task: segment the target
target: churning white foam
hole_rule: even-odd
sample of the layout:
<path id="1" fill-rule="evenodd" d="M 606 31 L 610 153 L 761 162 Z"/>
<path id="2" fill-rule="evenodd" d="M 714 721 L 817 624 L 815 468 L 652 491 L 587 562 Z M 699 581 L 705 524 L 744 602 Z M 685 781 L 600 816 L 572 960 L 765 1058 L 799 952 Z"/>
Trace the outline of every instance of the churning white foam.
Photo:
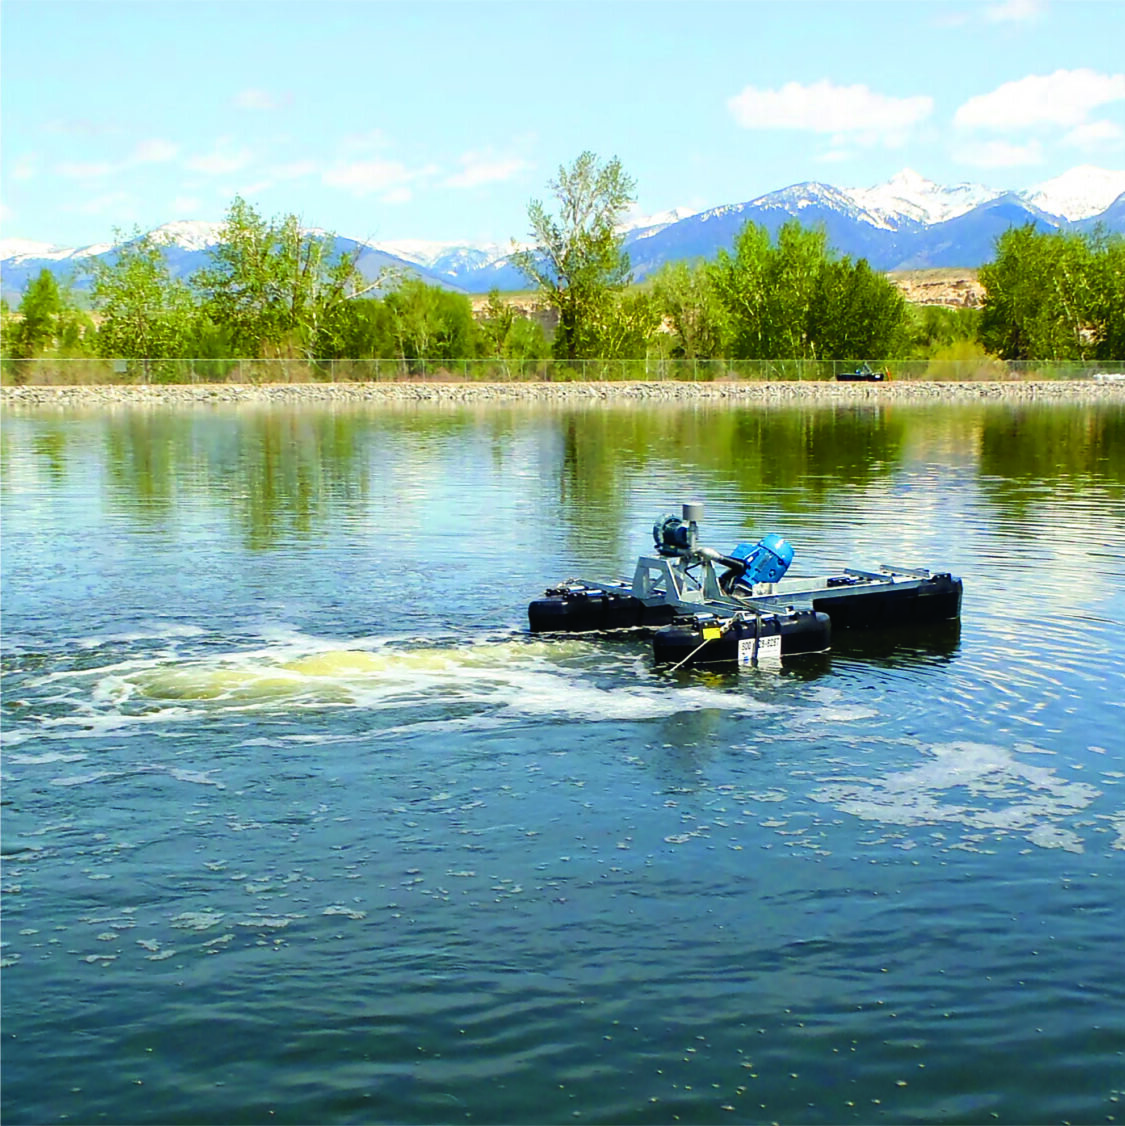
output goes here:
<path id="1" fill-rule="evenodd" d="M 340 649 L 339 644 L 285 632 L 263 647 L 222 652 L 205 658 L 185 659 L 163 654 L 49 677 L 70 711 L 38 722 L 40 734 L 72 738 L 129 735 L 140 729 L 170 733 L 215 711 L 290 713 L 327 707 L 396 713 L 394 730 L 420 723 L 448 729 L 499 725 L 521 717 L 590 720 L 642 720 L 707 709 L 738 712 L 767 709 L 740 687 L 723 688 L 677 684 L 654 677 L 641 658 L 579 639 L 547 640 L 506 637 L 437 644 L 369 639 L 368 643 Z"/>
<path id="2" fill-rule="evenodd" d="M 820 785 L 810 797 L 863 819 L 901 825 L 956 823 L 977 829 L 1018 833 L 1039 847 L 1056 847 L 1077 852 L 1084 850 L 1080 836 L 1058 822 L 1087 808 L 1101 793 L 1091 784 L 1067 780 L 1051 768 L 1023 762 L 1011 748 L 968 742 L 953 742 L 929 747 L 930 760 L 875 780 L 842 778 Z"/>

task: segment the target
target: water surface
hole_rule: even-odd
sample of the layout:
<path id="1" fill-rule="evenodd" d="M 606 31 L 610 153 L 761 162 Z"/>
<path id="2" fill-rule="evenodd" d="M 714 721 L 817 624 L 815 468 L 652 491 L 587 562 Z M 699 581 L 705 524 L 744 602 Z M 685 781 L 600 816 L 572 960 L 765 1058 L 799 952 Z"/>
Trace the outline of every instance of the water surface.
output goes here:
<path id="1" fill-rule="evenodd" d="M 860 408 L 560 408 L 206 409 L 7 414 L 1 435 L 3 551 L 3 1115 L 6 1122 L 1098 1122 L 1120 1120 L 1125 1079 L 1125 987 L 1122 982 L 1125 779 L 1125 411 L 1116 406 Z M 705 501 L 704 540 L 720 549 L 777 530 L 796 546 L 795 572 L 888 562 L 954 570 L 966 583 L 962 625 L 917 638 L 873 637 L 812 662 L 726 674 L 655 670 L 643 641 L 529 638 L 525 605 L 547 585 L 570 576 L 619 578 L 649 546 L 652 520 L 695 498 Z"/>

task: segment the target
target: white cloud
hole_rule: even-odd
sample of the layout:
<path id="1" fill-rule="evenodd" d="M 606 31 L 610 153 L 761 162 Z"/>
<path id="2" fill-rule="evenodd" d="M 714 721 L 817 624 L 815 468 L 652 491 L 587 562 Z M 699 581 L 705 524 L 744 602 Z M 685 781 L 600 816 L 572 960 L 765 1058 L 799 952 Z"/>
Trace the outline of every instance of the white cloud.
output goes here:
<path id="1" fill-rule="evenodd" d="M 765 89 L 749 86 L 727 101 L 728 108 L 738 124 L 747 129 L 786 129 L 846 136 L 857 143 L 869 145 L 881 142 L 890 145 L 901 144 L 909 129 L 929 116 L 933 108 L 933 99 L 925 95 L 901 98 L 880 94 L 863 85 L 839 86 L 826 79 L 810 85 L 788 83 L 778 89 Z"/>
<path id="2" fill-rule="evenodd" d="M 943 30 L 961 28 L 980 22 L 991 24 L 1028 24 L 1037 22 L 1043 18 L 1047 11 L 1047 0 L 1000 0 L 993 3 L 972 5 L 970 10 L 962 10 L 949 5 L 938 5 L 931 20 L 932 26 Z"/>
<path id="3" fill-rule="evenodd" d="M 341 140 L 341 148 L 346 152 L 360 152 L 386 147 L 390 141 L 381 129 L 373 129 L 366 132 L 347 135 Z"/>
<path id="4" fill-rule="evenodd" d="M 87 215 L 101 215 L 111 211 L 119 218 L 132 219 L 135 197 L 125 192 L 117 191 L 84 200 L 80 203 L 63 209 Z"/>
<path id="5" fill-rule="evenodd" d="M 10 175 L 13 180 L 24 181 L 30 180 L 34 178 L 37 172 L 37 161 L 35 157 L 31 156 L 24 156 L 17 159 L 12 168 Z"/>
<path id="6" fill-rule="evenodd" d="M 966 145 L 955 152 L 954 157 L 960 163 L 981 168 L 999 168 L 1033 166 L 1043 162 L 1043 151 L 1039 141 L 1034 139 L 1025 144 L 1015 144 L 997 140 Z"/>
<path id="7" fill-rule="evenodd" d="M 233 99 L 233 103 L 236 108 L 255 110 L 270 110 L 278 108 L 281 103 L 268 92 L 257 88 L 250 88 L 238 92 Z"/>
<path id="8" fill-rule="evenodd" d="M 1046 3 L 1042 0 L 1001 0 L 1001 2 L 987 5 L 984 12 L 984 17 L 987 22 L 994 23 L 1021 23 L 1038 21 L 1046 12 Z"/>
<path id="9" fill-rule="evenodd" d="M 254 198 L 268 191 L 274 187 L 274 181 L 269 179 L 265 179 L 245 184 L 237 189 L 237 194 L 245 198 Z"/>
<path id="10" fill-rule="evenodd" d="M 399 161 L 374 159 L 340 163 L 322 173 L 321 182 L 328 186 L 346 189 L 356 196 L 376 194 L 386 202 L 403 202 L 410 198 L 411 185 L 434 175 L 439 170 L 431 164 L 412 170 Z"/>
<path id="11" fill-rule="evenodd" d="M 1063 138 L 1063 143 L 1078 148 L 1091 150 L 1117 146 L 1125 137 L 1125 129 L 1115 123 L 1104 120 L 1099 120 L 1085 123 L 1068 132 Z"/>
<path id="12" fill-rule="evenodd" d="M 163 139 L 151 139 L 137 143 L 131 159 L 135 163 L 160 163 L 169 161 L 175 158 L 179 151 L 179 145 Z"/>
<path id="13" fill-rule="evenodd" d="M 1125 74 L 1106 75 L 1084 68 L 1075 70 L 1058 70 L 1048 76 L 1033 75 L 1001 85 L 989 93 L 971 98 L 960 106 L 954 116 L 954 124 L 960 127 L 999 130 L 1030 128 L 1046 125 L 1073 128 L 1084 124 L 1089 113 L 1100 106 L 1125 99 Z"/>
<path id="14" fill-rule="evenodd" d="M 270 172 L 276 179 L 288 180 L 300 178 L 314 173 L 318 166 L 313 160 L 303 160 L 271 167 Z"/>
<path id="15" fill-rule="evenodd" d="M 346 188 L 359 195 L 383 191 L 398 187 L 410 180 L 411 175 L 404 165 L 396 161 L 366 160 L 337 165 L 323 173 L 321 181 L 330 186 Z"/>
<path id="16" fill-rule="evenodd" d="M 129 157 L 118 161 L 74 162 L 62 162 L 56 165 L 55 171 L 65 178 L 89 181 L 119 174 L 137 165 L 153 163 L 165 163 L 175 158 L 179 151 L 179 146 L 164 139 L 151 139 L 137 143 Z M 28 176 L 19 176 L 15 170 L 12 175 L 16 178 L 31 178 Z"/>
<path id="17" fill-rule="evenodd" d="M 107 122 L 99 122 L 89 119 L 81 118 L 77 119 L 53 119 L 45 125 L 46 132 L 67 136 L 96 137 L 117 134 L 123 132 L 119 124 Z"/>
<path id="18" fill-rule="evenodd" d="M 190 196 L 178 196 L 172 202 L 171 209 L 175 214 L 182 215 L 191 215 L 199 212 L 202 205 L 198 197 Z"/>
<path id="19" fill-rule="evenodd" d="M 531 168 L 529 162 L 519 157 L 497 157 L 490 154 L 466 153 L 460 158 L 461 170 L 448 177 L 444 182 L 446 186 L 457 188 L 469 188 L 491 183 L 506 181 L 521 172 Z"/>
<path id="20" fill-rule="evenodd" d="M 88 180 L 102 178 L 115 171 L 116 166 L 110 162 L 103 161 L 99 162 L 63 162 L 55 166 L 58 174 L 68 179 Z"/>
<path id="21" fill-rule="evenodd" d="M 252 155 L 245 146 L 236 150 L 229 149 L 225 143 L 220 142 L 211 154 L 185 160 L 185 166 L 190 170 L 210 175 L 227 175 L 243 168 L 250 163 Z"/>

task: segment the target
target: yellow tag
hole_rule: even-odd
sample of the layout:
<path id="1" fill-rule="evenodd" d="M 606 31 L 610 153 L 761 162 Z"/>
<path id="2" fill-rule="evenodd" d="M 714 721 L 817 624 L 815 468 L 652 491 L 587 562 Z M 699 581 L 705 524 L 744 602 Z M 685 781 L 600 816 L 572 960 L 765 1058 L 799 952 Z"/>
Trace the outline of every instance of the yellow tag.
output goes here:
<path id="1" fill-rule="evenodd" d="M 703 627 L 702 634 L 704 641 L 714 640 L 720 638 L 722 633 L 721 629 L 717 627 Z"/>

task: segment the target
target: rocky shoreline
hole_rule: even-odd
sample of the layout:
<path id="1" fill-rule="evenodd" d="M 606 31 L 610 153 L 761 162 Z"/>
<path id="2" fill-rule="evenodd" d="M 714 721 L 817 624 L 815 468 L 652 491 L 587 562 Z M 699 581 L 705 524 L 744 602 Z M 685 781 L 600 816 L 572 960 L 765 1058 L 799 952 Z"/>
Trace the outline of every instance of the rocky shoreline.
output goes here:
<path id="1" fill-rule="evenodd" d="M 996 401 L 1037 403 L 1125 401 L 1125 380 L 1025 381 L 1020 380 L 951 382 L 899 381 L 881 383 L 789 382 L 640 382 L 488 383 L 424 382 L 263 384 L 259 385 L 211 384 L 39 386 L 0 386 L 0 407 L 9 409 L 196 406 L 236 404 L 280 405 L 315 404 L 377 405 L 384 404 L 554 404 L 573 405 L 601 403 L 756 404 L 829 403 L 833 404 L 932 403 Z"/>

